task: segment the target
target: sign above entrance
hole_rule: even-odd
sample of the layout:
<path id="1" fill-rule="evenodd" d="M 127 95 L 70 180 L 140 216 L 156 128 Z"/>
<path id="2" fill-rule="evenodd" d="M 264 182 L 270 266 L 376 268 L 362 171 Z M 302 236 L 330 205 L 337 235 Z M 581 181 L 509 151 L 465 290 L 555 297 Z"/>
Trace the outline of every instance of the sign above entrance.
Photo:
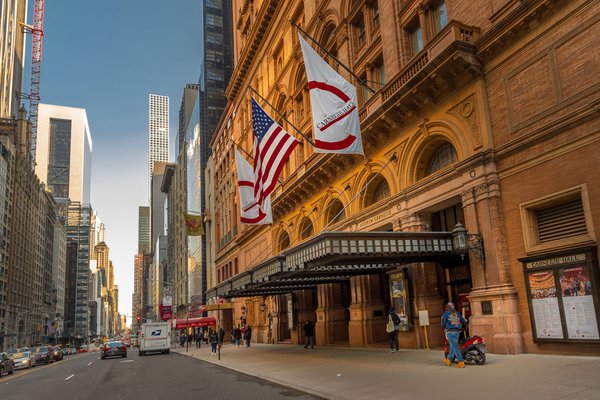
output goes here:
<path id="1" fill-rule="evenodd" d="M 388 209 L 383 212 L 359 222 L 358 225 L 358 229 L 361 229 L 372 224 L 383 220 L 391 216 L 392 214 L 392 209 Z"/>

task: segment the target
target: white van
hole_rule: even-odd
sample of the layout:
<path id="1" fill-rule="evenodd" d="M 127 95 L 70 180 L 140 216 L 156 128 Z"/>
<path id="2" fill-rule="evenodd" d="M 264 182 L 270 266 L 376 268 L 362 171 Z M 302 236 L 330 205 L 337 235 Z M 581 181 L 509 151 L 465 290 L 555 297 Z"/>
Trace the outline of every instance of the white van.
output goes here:
<path id="1" fill-rule="evenodd" d="M 145 323 L 141 325 L 141 331 L 139 339 L 139 355 L 142 356 L 149 352 L 157 352 L 169 354 L 170 350 L 171 336 L 171 324 L 167 322 L 159 322 L 155 323 Z"/>

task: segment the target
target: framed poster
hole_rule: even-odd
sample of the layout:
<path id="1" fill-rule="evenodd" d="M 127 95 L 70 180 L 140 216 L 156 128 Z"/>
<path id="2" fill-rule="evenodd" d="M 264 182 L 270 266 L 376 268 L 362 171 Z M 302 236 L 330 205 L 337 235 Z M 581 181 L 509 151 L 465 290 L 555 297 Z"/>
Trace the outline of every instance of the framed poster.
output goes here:
<path id="1" fill-rule="evenodd" d="M 408 281 L 406 278 L 404 271 L 401 271 L 390 274 L 390 281 L 391 304 L 400 319 L 400 326 L 399 330 L 404 331 L 408 331 L 410 328 L 410 312 L 408 286 Z"/>
<path id="2" fill-rule="evenodd" d="M 538 272 L 533 272 L 528 274 L 528 279 L 530 290 L 533 315 L 535 322 L 536 336 L 539 338 L 551 338 L 560 339 L 564 338 L 554 276 L 553 271 L 542 271 Z"/>
<path id="3" fill-rule="evenodd" d="M 599 274 L 595 248 L 587 248 L 556 253 L 551 255 L 532 257 L 518 260 L 523 262 L 528 300 L 534 341 L 600 341 L 598 314 L 600 307 L 598 296 L 598 284 Z"/>
<path id="4" fill-rule="evenodd" d="M 289 330 L 293 330 L 295 326 L 294 315 L 293 302 L 293 298 L 292 294 L 286 294 L 285 298 L 286 298 L 287 311 L 288 323 L 288 328 Z"/>
<path id="5" fill-rule="evenodd" d="M 562 300 L 568 334 L 569 339 L 600 339 L 598 328 L 598 324 L 592 292 L 592 283 L 590 273 L 587 267 L 583 266 L 559 269 L 559 277 L 562 294 Z"/>

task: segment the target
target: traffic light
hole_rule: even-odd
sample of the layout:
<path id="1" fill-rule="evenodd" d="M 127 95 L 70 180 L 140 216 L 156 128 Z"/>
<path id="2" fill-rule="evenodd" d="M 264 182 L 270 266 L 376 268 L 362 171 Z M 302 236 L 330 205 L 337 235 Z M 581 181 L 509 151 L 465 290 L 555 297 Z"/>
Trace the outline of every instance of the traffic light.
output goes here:
<path id="1" fill-rule="evenodd" d="M 137 316 L 137 322 L 139 325 L 141 321 L 141 317 L 139 316 Z"/>

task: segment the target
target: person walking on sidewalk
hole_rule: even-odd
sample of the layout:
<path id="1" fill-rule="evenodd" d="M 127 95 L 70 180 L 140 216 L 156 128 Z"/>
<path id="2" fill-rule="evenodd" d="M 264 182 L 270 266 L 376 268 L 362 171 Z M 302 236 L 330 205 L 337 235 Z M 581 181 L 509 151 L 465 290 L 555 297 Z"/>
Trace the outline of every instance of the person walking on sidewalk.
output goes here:
<path id="1" fill-rule="evenodd" d="M 310 344 L 311 349 L 314 349 L 315 335 L 315 327 L 313 323 L 307 320 L 306 320 L 304 325 L 303 328 L 305 336 L 305 344 L 304 348 L 308 350 L 309 342 Z"/>
<path id="2" fill-rule="evenodd" d="M 239 324 L 233 329 L 233 334 L 232 334 L 234 343 L 239 349 L 241 341 L 242 337 L 242 333 Z"/>
<path id="3" fill-rule="evenodd" d="M 199 348 L 201 347 L 201 336 L 199 332 L 195 333 L 195 339 L 196 347 Z"/>
<path id="4" fill-rule="evenodd" d="M 388 331 L 389 337 L 390 353 L 399 353 L 399 342 L 398 337 L 400 325 L 401 321 L 399 316 L 396 314 L 394 306 L 389 309 L 388 322 L 386 326 L 386 330 Z M 389 326 L 392 325 L 392 329 L 390 332 Z"/>
<path id="5" fill-rule="evenodd" d="M 446 306 L 445 311 L 441 319 L 441 325 L 445 332 L 445 336 L 449 344 L 450 352 L 449 350 L 448 358 L 444 358 L 443 362 L 445 365 L 450 366 L 454 357 L 458 361 L 457 368 L 464 368 L 464 362 L 458 343 L 463 326 L 466 326 L 468 323 L 456 309 L 455 305 L 450 301 Z"/>
<path id="6" fill-rule="evenodd" d="M 244 330 L 243 333 L 244 340 L 247 348 L 251 347 L 250 346 L 251 339 L 252 335 L 252 329 L 250 325 L 246 325 Z"/>
<path id="7" fill-rule="evenodd" d="M 209 342 L 211 346 L 211 355 L 216 355 L 218 342 L 218 335 L 216 331 L 211 328 L 209 335 Z"/>

